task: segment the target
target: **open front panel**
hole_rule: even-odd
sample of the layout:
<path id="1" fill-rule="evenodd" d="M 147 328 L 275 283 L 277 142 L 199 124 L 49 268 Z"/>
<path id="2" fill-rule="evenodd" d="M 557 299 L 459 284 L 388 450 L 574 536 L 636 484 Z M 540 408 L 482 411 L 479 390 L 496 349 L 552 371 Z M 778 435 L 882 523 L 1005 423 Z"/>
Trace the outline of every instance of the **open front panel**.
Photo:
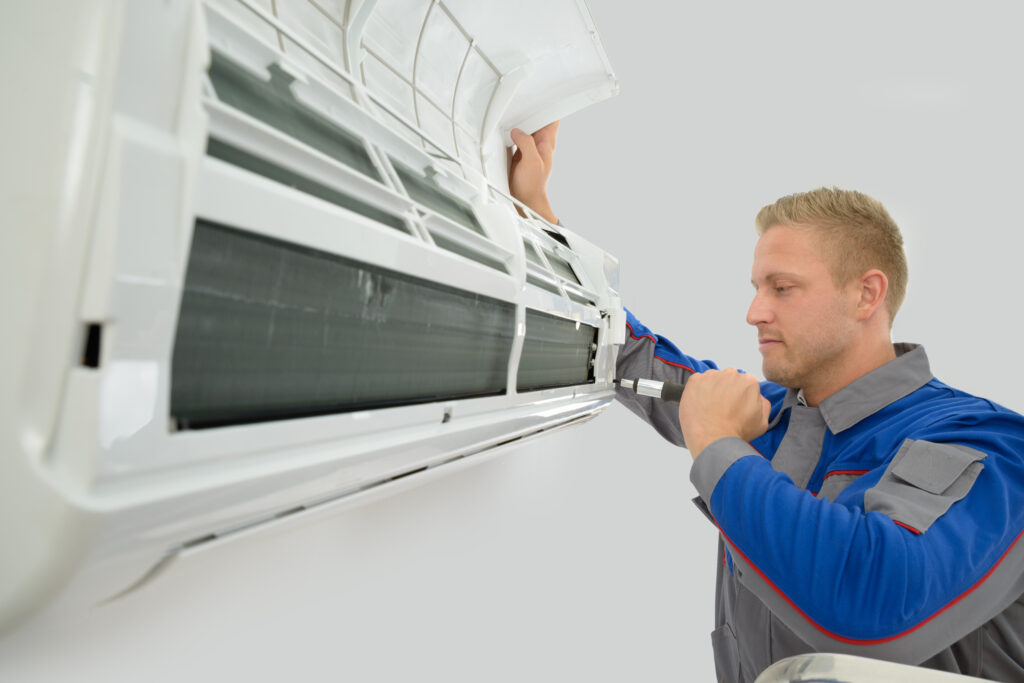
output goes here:
<path id="1" fill-rule="evenodd" d="M 522 392 L 594 382 L 593 363 L 597 345 L 597 328 L 571 320 L 527 308 L 526 313 L 526 331 L 517 378 L 517 390 Z"/>
<path id="2" fill-rule="evenodd" d="M 200 428 L 505 393 L 509 355 L 514 334 L 515 308 L 512 304 L 411 277 L 330 254 L 199 220 L 195 226 L 172 361 L 171 414 L 181 428 Z"/>

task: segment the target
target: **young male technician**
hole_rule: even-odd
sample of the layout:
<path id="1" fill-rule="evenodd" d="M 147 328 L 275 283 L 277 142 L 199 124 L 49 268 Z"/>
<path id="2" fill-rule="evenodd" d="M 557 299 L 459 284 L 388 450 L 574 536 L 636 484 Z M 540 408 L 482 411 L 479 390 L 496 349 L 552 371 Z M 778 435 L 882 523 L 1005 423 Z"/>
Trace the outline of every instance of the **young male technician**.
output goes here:
<path id="1" fill-rule="evenodd" d="M 1024 527 L 1024 417 L 934 380 L 923 347 L 890 342 L 890 326 L 906 292 L 907 270 L 900 231 L 880 203 L 860 193 L 826 188 L 782 198 L 759 212 L 752 278 L 755 294 L 746 321 L 757 328 L 765 381 L 689 357 L 628 314 L 628 335 L 617 362 L 618 377 L 670 380 L 686 385 L 679 407 L 620 388 L 616 397 L 671 442 L 688 447 L 694 460 L 690 478 L 700 495 L 699 502 L 721 532 L 713 644 L 719 681 L 751 681 L 773 661 L 811 651 L 849 653 L 1007 681 L 1024 680 Z M 515 131 L 517 150 L 510 179 L 513 194 L 553 222 L 555 218 L 546 195 L 558 124 L 529 135 Z"/>

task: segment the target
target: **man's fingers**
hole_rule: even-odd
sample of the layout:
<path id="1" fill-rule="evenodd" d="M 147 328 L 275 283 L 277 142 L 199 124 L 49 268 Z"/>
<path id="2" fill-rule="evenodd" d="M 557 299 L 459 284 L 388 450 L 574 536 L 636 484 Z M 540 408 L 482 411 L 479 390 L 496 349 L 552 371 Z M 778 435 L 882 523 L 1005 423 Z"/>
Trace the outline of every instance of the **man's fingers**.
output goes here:
<path id="1" fill-rule="evenodd" d="M 539 149 L 542 144 L 549 146 L 550 151 L 554 151 L 556 144 L 556 138 L 560 121 L 555 121 L 536 131 L 533 135 L 534 139 Z"/>
<path id="2" fill-rule="evenodd" d="M 529 135 L 517 128 L 511 130 L 510 135 L 517 146 L 527 158 L 539 157 L 547 165 L 551 164 L 555 149 L 559 121 L 555 121 L 538 130 L 534 134 Z"/>
<path id="3" fill-rule="evenodd" d="M 509 132 L 517 147 L 522 159 L 540 158 L 540 157 L 534 137 L 525 133 L 516 127 Z"/>
<path id="4" fill-rule="evenodd" d="M 552 146 L 544 142 L 537 142 L 537 152 L 547 167 L 551 167 L 553 160 L 554 150 Z"/>

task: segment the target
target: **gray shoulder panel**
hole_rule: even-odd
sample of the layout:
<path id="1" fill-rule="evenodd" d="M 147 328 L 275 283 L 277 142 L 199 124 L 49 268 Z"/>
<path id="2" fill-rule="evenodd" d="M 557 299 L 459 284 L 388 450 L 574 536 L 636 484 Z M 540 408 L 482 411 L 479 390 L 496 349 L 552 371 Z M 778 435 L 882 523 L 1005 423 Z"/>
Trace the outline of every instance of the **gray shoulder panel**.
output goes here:
<path id="1" fill-rule="evenodd" d="M 837 497 L 851 484 L 863 475 L 859 473 L 845 472 L 827 475 L 821 487 L 818 492 L 817 497 L 823 500 L 836 501 Z"/>
<path id="2" fill-rule="evenodd" d="M 893 458 L 879 482 L 864 494 L 864 512 L 882 512 L 897 522 L 922 534 L 956 502 L 966 496 L 984 465 L 985 453 L 960 445 L 907 439 Z"/>

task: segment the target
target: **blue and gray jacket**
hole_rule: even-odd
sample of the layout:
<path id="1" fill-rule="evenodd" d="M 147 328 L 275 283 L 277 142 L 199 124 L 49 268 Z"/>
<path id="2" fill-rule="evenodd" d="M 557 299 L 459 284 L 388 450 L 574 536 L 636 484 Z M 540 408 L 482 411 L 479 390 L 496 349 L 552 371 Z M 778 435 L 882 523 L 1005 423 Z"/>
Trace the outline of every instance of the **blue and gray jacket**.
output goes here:
<path id="1" fill-rule="evenodd" d="M 694 463 L 690 477 L 700 496 L 695 500 L 721 532 L 716 598 L 716 628 L 712 635 L 719 681 L 750 681 L 772 662 L 792 655 L 815 651 L 853 654 L 1001 680 L 1024 680 L 1024 543 L 1018 543 L 1024 530 L 1024 416 L 948 386 L 933 378 L 923 347 L 897 343 L 897 358 L 853 382 L 815 407 L 803 405 L 798 392 L 764 381 L 760 389 L 772 406 L 769 431 L 750 443 L 732 437 L 712 442 Z M 627 340 L 618 357 L 617 376 L 685 382 L 693 373 L 716 368 L 713 363 L 689 357 L 664 338 L 653 334 L 629 313 Z M 677 406 L 619 389 L 617 398 L 673 444 L 683 445 Z"/>

